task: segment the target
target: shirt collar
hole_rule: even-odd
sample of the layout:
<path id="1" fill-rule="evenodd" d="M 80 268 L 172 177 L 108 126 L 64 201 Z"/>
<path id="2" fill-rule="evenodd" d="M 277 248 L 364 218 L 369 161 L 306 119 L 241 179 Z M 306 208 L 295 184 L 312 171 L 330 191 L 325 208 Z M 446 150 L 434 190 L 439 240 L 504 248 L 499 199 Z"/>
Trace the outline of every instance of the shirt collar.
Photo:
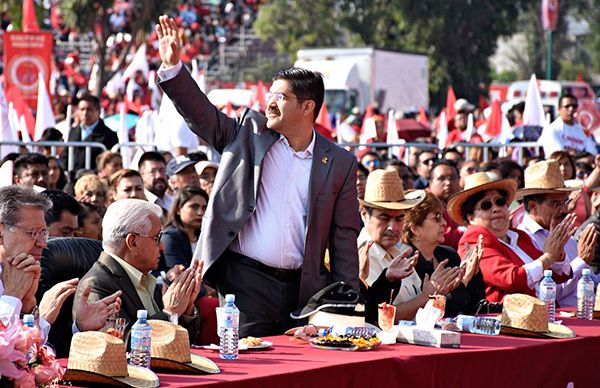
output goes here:
<path id="1" fill-rule="evenodd" d="M 284 144 L 295 154 L 299 157 L 301 158 L 308 159 L 312 157 L 314 149 L 316 136 L 315 135 L 315 131 L 313 127 L 312 134 L 312 138 L 310 143 L 306 149 L 307 150 L 301 151 L 295 151 L 289 144 L 289 142 L 287 138 L 281 134 L 280 135 L 279 141 L 283 141 Z"/>
<path id="2" fill-rule="evenodd" d="M 536 234 L 540 231 L 545 231 L 545 229 L 534 220 L 529 214 L 525 214 L 524 216 L 521 224 L 525 230 L 532 234 Z"/>
<path id="3" fill-rule="evenodd" d="M 135 287 L 140 287 L 140 284 L 142 277 L 144 274 L 136 268 L 127 262 L 111 252 L 104 251 L 117 261 L 125 271 L 130 278 Z M 150 285 L 150 279 L 148 279 L 148 285 Z M 150 278 L 151 275 L 146 275 Z"/>
<path id="4" fill-rule="evenodd" d="M 81 128 L 85 131 L 89 132 L 93 131 L 98 124 L 100 120 L 95 121 L 93 124 L 88 127 L 87 127 L 82 124 L 81 123 Z"/>
<path id="5" fill-rule="evenodd" d="M 509 243 L 503 242 L 505 241 L 499 238 L 500 241 L 512 247 L 518 246 L 517 245 L 517 243 L 519 235 L 515 231 L 508 229 L 510 230 L 507 230 L 506 234 L 509 239 Z"/>

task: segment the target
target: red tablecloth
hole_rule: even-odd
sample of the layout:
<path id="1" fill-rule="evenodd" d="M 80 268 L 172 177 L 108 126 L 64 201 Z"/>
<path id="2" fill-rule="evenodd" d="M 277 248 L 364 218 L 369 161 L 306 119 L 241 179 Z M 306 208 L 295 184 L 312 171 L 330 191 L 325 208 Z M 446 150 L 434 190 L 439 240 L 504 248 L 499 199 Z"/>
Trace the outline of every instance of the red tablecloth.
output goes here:
<path id="1" fill-rule="evenodd" d="M 568 318 L 562 321 L 576 332 L 578 338 L 563 340 L 526 338 L 507 336 L 487 336 L 463 334 L 461 349 L 440 349 L 403 344 L 383 345 L 375 350 L 359 352 L 348 352 L 316 349 L 305 343 L 299 343 L 282 336 L 267 338 L 275 343 L 271 349 L 251 352 L 241 352 L 238 360 L 221 360 L 216 352 L 205 350 L 192 350 L 215 361 L 223 372 L 217 375 L 180 375 L 159 373 L 161 387 L 188 387 L 213 385 L 218 384 L 223 387 L 338 387 L 371 387 L 397 385 L 408 387 L 533 387 L 541 386 L 565 388 L 569 382 L 574 382 L 576 388 L 600 386 L 596 364 L 596 355 L 600 347 L 600 321 L 584 321 Z"/>

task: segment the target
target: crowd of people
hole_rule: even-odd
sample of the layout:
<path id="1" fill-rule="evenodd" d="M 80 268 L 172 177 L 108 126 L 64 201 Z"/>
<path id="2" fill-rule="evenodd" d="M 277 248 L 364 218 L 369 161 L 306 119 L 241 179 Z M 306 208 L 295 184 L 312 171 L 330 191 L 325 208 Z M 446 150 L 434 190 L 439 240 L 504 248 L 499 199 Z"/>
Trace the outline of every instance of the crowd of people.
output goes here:
<path id="1" fill-rule="evenodd" d="M 411 154 L 408 165 L 373 148 L 358 157 L 328 140 L 313 128 L 325 96 L 322 75 L 296 67 L 277 72 L 267 96 L 266 115 L 250 110 L 238 120 L 227 117 L 208 101 L 182 63 L 183 44 L 176 21 L 163 15 L 155 28 L 161 60 L 160 85 L 189 124 L 192 131 L 222 155 L 219 163 L 200 152 L 174 156 L 168 152 L 147 151 L 134 164 L 124 169 L 122 155 L 110 151 L 94 154 L 95 169 L 85 170 L 80 154 L 75 161 L 78 171 L 65 171 L 65 160 L 44 149 L 42 153 L 9 154 L 1 162 L 13 164 L 13 184 L 0 189 L 0 261 L 1 265 L 0 314 L 35 313 L 49 341 L 61 334 L 101 329 L 109 316 L 126 318 L 128 333 L 139 309 L 145 309 L 153 319 L 176 321 L 188 330 L 192 344 L 216 342 L 216 308 L 224 294 L 235 294 L 240 313 L 240 336 L 278 335 L 299 323 L 290 316 L 327 285 L 340 281 L 361 292 L 366 305 L 365 321 L 376 324 L 378 303 L 391 301 L 397 307 L 395 319 L 413 319 L 433 294 L 446 296 L 446 315 L 480 313 L 482 305 L 494 306 L 514 292 L 537 296 L 544 270 L 551 269 L 558 284 L 557 302 L 562 308 L 576 305 L 576 285 L 585 267 L 600 271 L 600 256 L 596 256 L 600 203 L 600 160 L 586 142 L 572 142 L 568 150 L 554 151 L 545 158 L 532 156 L 522 165 L 507 157 L 483 163 L 465 157 L 464 149 L 427 147 Z M 100 119 L 100 100 L 85 93 L 78 102 L 72 141 L 94 138 L 108 145 L 116 141 Z M 560 99 L 560 123 L 549 126 L 548 131 L 581 131 L 571 120 L 576 98 L 568 94 Z M 63 244 L 72 257 L 69 272 L 48 262 Z M 85 260 L 78 258 L 76 246 L 85 239 Z M 545 131 L 542 136 L 564 138 Z"/>

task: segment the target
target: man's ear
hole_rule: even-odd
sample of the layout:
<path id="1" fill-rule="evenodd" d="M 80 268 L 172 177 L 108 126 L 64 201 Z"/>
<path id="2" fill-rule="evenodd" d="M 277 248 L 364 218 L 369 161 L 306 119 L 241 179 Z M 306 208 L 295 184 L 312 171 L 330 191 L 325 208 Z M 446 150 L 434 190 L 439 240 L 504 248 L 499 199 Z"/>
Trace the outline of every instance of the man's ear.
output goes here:
<path id="1" fill-rule="evenodd" d="M 362 220 L 365 225 L 367 224 L 368 217 L 368 213 L 365 207 L 363 206 L 361 206 L 360 209 L 360 215 Z"/>
<path id="2" fill-rule="evenodd" d="M 136 235 L 132 233 L 128 233 L 126 237 L 125 238 L 125 243 L 129 251 L 130 250 L 135 250 L 137 247 Z"/>
<path id="3" fill-rule="evenodd" d="M 315 112 L 316 107 L 316 105 L 314 101 L 312 100 L 308 100 L 304 102 L 304 106 L 303 113 L 305 116 L 310 115 L 314 116 L 315 113 L 318 115 L 319 112 Z"/>

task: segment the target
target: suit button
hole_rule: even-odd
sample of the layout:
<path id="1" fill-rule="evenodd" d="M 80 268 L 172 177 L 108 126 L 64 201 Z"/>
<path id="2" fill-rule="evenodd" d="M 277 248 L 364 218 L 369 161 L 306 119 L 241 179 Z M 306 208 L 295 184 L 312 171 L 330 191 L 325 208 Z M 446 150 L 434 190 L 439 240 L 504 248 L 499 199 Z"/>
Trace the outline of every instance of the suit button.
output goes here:
<path id="1" fill-rule="evenodd" d="M 251 213 L 254 212 L 255 208 L 254 206 L 250 205 L 247 210 Z"/>
<path id="2" fill-rule="evenodd" d="M 235 236 L 235 232 L 231 231 L 230 230 L 228 234 L 229 236 L 230 237 L 234 237 Z"/>

